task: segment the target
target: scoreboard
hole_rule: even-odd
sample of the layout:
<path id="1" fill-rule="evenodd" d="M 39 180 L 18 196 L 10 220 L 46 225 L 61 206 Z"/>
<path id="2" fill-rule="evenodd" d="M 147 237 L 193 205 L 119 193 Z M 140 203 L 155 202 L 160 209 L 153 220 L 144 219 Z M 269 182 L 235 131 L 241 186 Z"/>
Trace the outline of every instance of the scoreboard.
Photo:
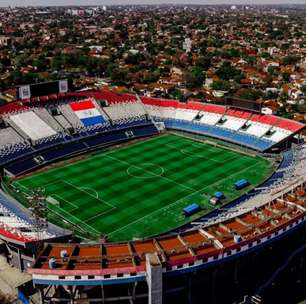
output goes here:
<path id="1" fill-rule="evenodd" d="M 232 97 L 229 97 L 225 99 L 225 106 L 233 108 L 236 108 L 249 111 L 256 112 L 260 113 L 262 108 L 262 102 L 258 101 L 249 100 Z"/>
<path id="2" fill-rule="evenodd" d="M 18 96 L 18 99 L 27 99 L 32 97 L 45 96 L 52 94 L 64 93 L 68 92 L 71 86 L 71 83 L 67 80 L 57 80 L 59 81 L 54 81 L 35 84 L 25 85 L 19 86 L 17 92 Z"/>

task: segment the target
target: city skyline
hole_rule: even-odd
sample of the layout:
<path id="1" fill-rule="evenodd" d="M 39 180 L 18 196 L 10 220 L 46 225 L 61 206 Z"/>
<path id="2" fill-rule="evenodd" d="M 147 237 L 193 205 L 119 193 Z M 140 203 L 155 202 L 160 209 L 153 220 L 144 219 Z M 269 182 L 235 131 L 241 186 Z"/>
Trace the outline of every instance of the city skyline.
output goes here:
<path id="1" fill-rule="evenodd" d="M 232 0 L 205 0 L 207 1 L 193 0 L 189 1 L 183 0 L 176 0 L 172 1 L 164 0 L 132 0 L 134 1 L 126 0 L 115 1 L 113 0 L 105 0 L 101 1 L 93 0 L 55 0 L 50 3 L 50 1 L 42 0 L 0 0 L 0 7 L 15 6 L 62 6 L 85 5 L 117 5 L 139 4 L 137 5 L 146 4 L 197 4 L 207 4 L 211 5 L 214 4 L 223 5 L 221 4 L 228 5 L 234 4 L 241 5 L 250 5 L 285 4 L 306 4 L 305 0 L 296 0 L 292 3 L 292 1 L 288 0 L 258 0 L 254 1 Z"/>

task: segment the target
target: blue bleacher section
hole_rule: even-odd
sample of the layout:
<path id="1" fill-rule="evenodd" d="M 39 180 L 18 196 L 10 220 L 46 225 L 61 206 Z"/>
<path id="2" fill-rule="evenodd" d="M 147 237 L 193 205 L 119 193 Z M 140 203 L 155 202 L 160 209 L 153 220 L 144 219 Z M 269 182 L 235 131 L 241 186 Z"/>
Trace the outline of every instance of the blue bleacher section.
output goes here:
<path id="1" fill-rule="evenodd" d="M 13 174 L 18 175 L 23 174 L 32 170 L 41 165 L 45 165 L 46 163 L 84 152 L 99 146 L 103 146 L 127 140 L 131 138 L 147 136 L 158 134 L 158 130 L 156 129 L 155 125 L 147 121 L 141 121 L 142 125 L 135 122 L 129 124 L 127 123 L 117 126 L 109 127 L 108 130 L 101 133 L 97 131 L 91 135 L 89 132 L 79 133 L 74 136 L 68 141 L 65 142 L 61 141 L 59 142 L 55 141 L 55 145 L 51 147 L 44 147 L 40 149 L 32 150 L 32 155 L 27 157 L 22 157 L 21 159 L 9 164 L 5 165 L 5 168 Z M 37 163 L 34 159 L 35 156 L 40 156 L 44 159 L 44 163 Z M 133 135 L 130 134 L 131 130 Z"/>
<path id="2" fill-rule="evenodd" d="M 222 128 L 216 126 L 206 125 L 202 123 L 179 120 L 172 119 L 168 119 L 164 121 L 167 128 L 171 129 L 175 129 L 187 131 L 197 133 L 216 138 L 220 139 L 237 144 L 239 144 L 262 152 L 266 150 L 271 147 L 274 143 L 266 139 L 260 138 L 246 134 L 241 133 L 227 129 Z"/>
<path id="3" fill-rule="evenodd" d="M 33 158 L 31 158 L 21 161 L 14 162 L 14 163 L 6 167 L 5 168 L 9 171 L 14 174 L 18 174 L 20 172 L 26 172 L 31 169 L 36 167 L 37 165 Z"/>
<path id="4" fill-rule="evenodd" d="M 31 154 L 33 153 L 33 149 L 30 147 L 23 147 L 19 149 L 18 150 L 5 153 L 3 153 L 0 157 L 0 165 L 8 162 L 19 158 L 29 154 Z"/>
<path id="5" fill-rule="evenodd" d="M 82 118 L 81 120 L 84 126 L 86 127 L 95 125 L 100 124 L 104 124 L 105 122 L 104 118 L 101 116 L 94 116 L 96 117 Z"/>
<path id="6" fill-rule="evenodd" d="M 68 156 L 80 151 L 84 150 L 86 147 L 83 142 L 76 142 L 63 146 L 59 146 L 47 151 L 39 153 L 46 161 L 51 161 L 59 158 Z"/>

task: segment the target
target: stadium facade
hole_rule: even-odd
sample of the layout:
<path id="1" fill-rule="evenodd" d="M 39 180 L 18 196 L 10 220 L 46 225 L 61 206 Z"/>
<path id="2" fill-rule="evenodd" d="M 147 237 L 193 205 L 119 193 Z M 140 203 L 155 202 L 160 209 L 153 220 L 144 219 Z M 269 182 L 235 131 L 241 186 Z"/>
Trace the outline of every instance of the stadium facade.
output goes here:
<path id="1" fill-rule="evenodd" d="M 105 91 L 65 92 L 20 100 L 1 107 L 0 161 L 2 169 L 1 216 L 1 228 L 2 250 L 12 264 L 32 274 L 33 284 L 40 291 L 42 303 L 76 303 L 81 301 L 131 303 L 229 303 L 242 299 L 246 295 L 264 294 L 265 286 L 259 287 L 266 282 L 276 281 L 282 270 L 281 266 L 294 262 L 301 284 L 305 284 L 303 252 L 305 246 L 306 196 L 305 171 L 306 147 L 300 134 L 304 127 L 301 123 L 245 109 L 194 102 L 183 103 L 173 100 L 164 100 Z M 227 204 L 167 233 L 139 240 L 129 240 L 117 243 L 109 242 L 104 234 L 97 243 L 78 241 L 72 234 L 71 230 L 78 231 L 81 225 L 62 214 L 63 227 L 50 224 L 42 230 L 31 212 L 20 203 L 25 203 L 20 199 L 22 190 L 12 187 L 12 181 L 42 170 L 48 165 L 63 160 L 67 163 L 73 158 L 98 149 L 110 147 L 137 139 L 157 136 L 170 130 L 193 136 L 213 146 L 223 146 L 232 151 L 274 159 L 278 164 L 273 173 L 260 184 Z M 36 201 L 33 193 L 26 193 L 28 201 Z M 47 209 L 53 210 L 50 203 Z M 39 204 L 41 198 L 36 197 Z M 26 294 L 26 289 L 20 291 Z"/>

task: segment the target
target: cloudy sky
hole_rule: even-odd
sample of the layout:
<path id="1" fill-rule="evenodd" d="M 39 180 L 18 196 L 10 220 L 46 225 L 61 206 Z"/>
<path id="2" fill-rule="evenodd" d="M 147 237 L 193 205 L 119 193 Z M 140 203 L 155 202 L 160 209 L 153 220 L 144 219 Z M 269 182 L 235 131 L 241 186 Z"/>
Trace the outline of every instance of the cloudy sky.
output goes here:
<path id="1" fill-rule="evenodd" d="M 0 0 L 0 6 L 7 6 L 11 5 L 16 6 L 22 6 L 33 5 L 37 6 L 52 5 L 98 5 L 121 4 L 148 4 L 167 3 L 171 3 L 186 4 L 184 3 L 193 4 L 255 4 L 290 4 L 294 3 L 299 4 L 306 4 L 306 0 Z"/>

